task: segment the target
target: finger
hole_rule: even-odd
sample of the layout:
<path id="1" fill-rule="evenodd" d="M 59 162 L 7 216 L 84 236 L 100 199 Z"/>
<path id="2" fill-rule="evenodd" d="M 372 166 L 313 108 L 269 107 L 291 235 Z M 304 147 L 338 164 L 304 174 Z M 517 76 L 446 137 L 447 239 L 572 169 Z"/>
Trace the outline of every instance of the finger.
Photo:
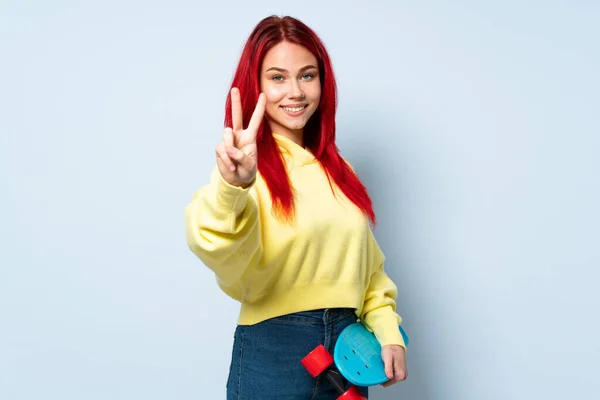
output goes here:
<path id="1" fill-rule="evenodd" d="M 390 380 L 394 378 L 393 360 L 393 356 L 391 352 L 386 349 L 387 350 L 383 352 L 382 357 L 383 363 L 384 361 L 385 371 L 386 377 Z"/>
<path id="2" fill-rule="evenodd" d="M 241 167 L 246 170 L 251 170 L 253 166 L 253 162 L 252 158 L 248 156 L 245 152 L 238 149 L 234 147 L 226 149 L 230 158 L 234 160 Z"/>
<path id="3" fill-rule="evenodd" d="M 228 155 L 224 145 L 225 144 L 221 143 L 216 147 L 216 152 L 217 158 L 221 160 L 226 168 L 231 171 L 235 171 L 235 166 L 234 164 Z"/>
<path id="4" fill-rule="evenodd" d="M 223 137 L 223 141 L 225 148 L 234 147 L 234 136 L 233 129 L 228 127 L 224 129 Z"/>
<path id="5" fill-rule="evenodd" d="M 236 132 L 243 130 L 243 125 L 242 108 L 239 89 L 234 87 L 231 91 L 232 115 L 233 131 Z"/>
<path id="6" fill-rule="evenodd" d="M 392 364 L 392 378 L 391 378 L 386 382 L 381 385 L 384 387 L 388 387 L 393 385 L 399 381 L 398 376 L 398 371 L 396 361 L 394 361 L 390 364 Z M 386 371 L 386 375 L 389 379 L 389 376 Z"/>
<path id="7" fill-rule="evenodd" d="M 406 379 L 406 374 L 402 359 L 399 357 L 395 359 L 394 366 L 394 380 L 397 382 L 402 381 Z"/>
<path id="8" fill-rule="evenodd" d="M 407 376 L 406 369 L 406 365 L 404 356 L 398 351 L 399 347 L 390 347 L 390 353 L 392 357 L 393 377 L 386 382 L 381 386 L 388 387 L 398 382 L 405 380 Z M 389 377 L 386 372 L 387 377 Z"/>
<path id="9" fill-rule="evenodd" d="M 220 171 L 222 176 L 224 177 L 224 172 L 222 171 L 227 171 L 229 170 L 225 165 L 224 163 L 218 155 L 217 154 L 216 160 L 217 158 L 217 163 L 219 170 Z"/>
<path id="10" fill-rule="evenodd" d="M 248 128 L 249 131 L 253 132 L 255 138 L 257 133 L 264 116 L 266 103 L 266 96 L 261 92 L 258 99 L 257 104 L 251 118 Z"/>

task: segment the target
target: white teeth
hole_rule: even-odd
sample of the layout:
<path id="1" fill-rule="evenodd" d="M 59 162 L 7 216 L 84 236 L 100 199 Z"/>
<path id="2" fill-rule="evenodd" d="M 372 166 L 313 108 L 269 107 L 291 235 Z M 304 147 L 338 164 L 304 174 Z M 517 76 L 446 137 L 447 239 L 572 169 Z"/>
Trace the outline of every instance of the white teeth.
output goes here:
<path id="1" fill-rule="evenodd" d="M 297 112 L 302 110 L 307 106 L 304 106 L 300 107 L 296 107 L 292 108 L 288 107 L 281 107 L 285 110 L 291 112 Z"/>

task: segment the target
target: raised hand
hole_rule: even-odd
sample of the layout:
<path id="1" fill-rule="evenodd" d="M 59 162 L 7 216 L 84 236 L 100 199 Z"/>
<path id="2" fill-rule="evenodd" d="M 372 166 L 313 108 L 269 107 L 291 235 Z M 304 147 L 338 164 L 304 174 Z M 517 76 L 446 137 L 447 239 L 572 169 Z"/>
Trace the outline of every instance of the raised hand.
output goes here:
<path id="1" fill-rule="evenodd" d="M 264 115 L 266 100 L 265 95 L 261 93 L 247 129 L 243 129 L 243 122 L 242 107 L 240 97 L 240 93 L 238 88 L 232 88 L 231 93 L 232 121 L 234 126 L 225 128 L 223 135 L 223 141 L 217 145 L 216 150 L 217 165 L 222 176 L 229 184 L 245 188 L 249 186 L 256 177 L 257 169 L 257 153 L 256 136 Z"/>

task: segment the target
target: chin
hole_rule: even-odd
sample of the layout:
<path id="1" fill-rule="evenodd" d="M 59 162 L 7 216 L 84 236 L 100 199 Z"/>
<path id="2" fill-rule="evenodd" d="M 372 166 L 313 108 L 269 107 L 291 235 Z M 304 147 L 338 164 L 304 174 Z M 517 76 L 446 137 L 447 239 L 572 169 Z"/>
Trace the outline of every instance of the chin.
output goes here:
<path id="1" fill-rule="evenodd" d="M 308 121 L 308 119 L 302 118 L 298 118 L 294 119 L 283 117 L 284 118 L 280 118 L 273 120 L 276 122 L 281 126 L 287 128 L 285 129 L 294 130 L 298 130 L 303 129 L 306 125 Z"/>
<path id="2" fill-rule="evenodd" d="M 300 130 L 304 129 L 305 126 L 307 121 L 303 121 L 302 123 L 284 124 L 282 124 L 284 127 L 290 130 Z"/>

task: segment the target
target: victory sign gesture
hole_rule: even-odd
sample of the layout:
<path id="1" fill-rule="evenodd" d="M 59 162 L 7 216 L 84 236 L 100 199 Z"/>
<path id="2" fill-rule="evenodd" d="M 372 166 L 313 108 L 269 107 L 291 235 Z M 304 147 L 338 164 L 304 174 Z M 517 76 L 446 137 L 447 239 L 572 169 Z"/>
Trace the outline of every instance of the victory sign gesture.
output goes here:
<path id="1" fill-rule="evenodd" d="M 243 123 L 242 106 L 240 98 L 240 93 L 238 88 L 232 88 L 231 93 L 232 121 L 234 127 L 225 127 L 223 135 L 223 141 L 217 145 L 216 150 L 217 165 L 221 174 L 225 181 L 234 186 L 246 188 L 252 183 L 256 176 L 257 170 L 257 151 L 256 136 L 264 116 L 266 100 L 264 94 L 260 94 L 257 104 L 247 128 L 243 130 Z"/>

